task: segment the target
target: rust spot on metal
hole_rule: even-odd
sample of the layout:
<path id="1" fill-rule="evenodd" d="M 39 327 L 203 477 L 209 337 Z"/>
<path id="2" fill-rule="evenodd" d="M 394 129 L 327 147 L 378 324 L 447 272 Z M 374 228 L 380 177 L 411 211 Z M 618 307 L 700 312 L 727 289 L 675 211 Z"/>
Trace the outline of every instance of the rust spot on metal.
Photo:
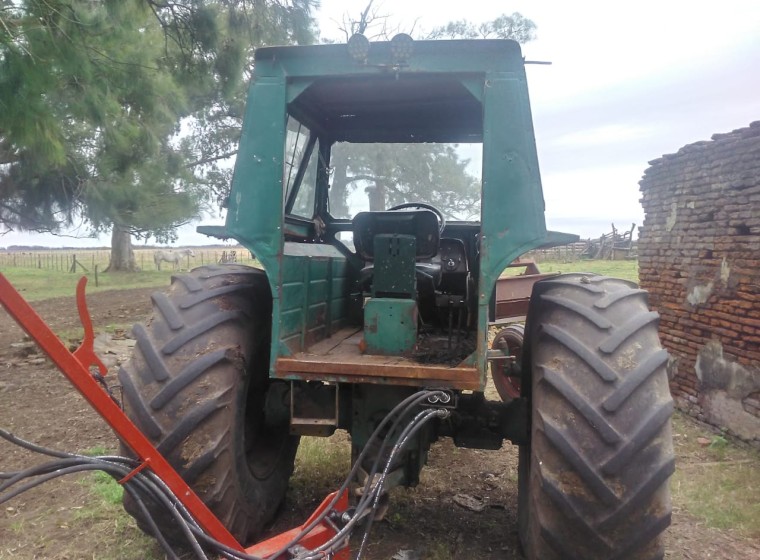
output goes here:
<path id="1" fill-rule="evenodd" d="M 558 275 L 560 273 L 540 273 L 538 268 L 533 261 L 517 261 L 510 264 L 507 268 L 525 267 L 525 272 L 517 276 L 505 276 L 496 280 L 496 305 L 495 316 L 496 320 L 527 315 L 530 298 L 534 284 L 540 280 Z"/>

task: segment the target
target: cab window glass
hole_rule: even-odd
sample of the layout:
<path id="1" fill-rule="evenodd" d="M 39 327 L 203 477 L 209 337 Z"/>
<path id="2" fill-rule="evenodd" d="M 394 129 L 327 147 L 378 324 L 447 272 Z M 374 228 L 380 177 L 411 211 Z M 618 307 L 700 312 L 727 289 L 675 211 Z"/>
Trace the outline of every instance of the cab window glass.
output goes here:
<path id="1" fill-rule="evenodd" d="M 308 160 L 303 162 L 305 169 L 291 213 L 303 217 L 313 218 L 315 207 L 315 199 L 317 168 L 317 163 L 319 155 L 319 142 L 317 141 L 312 151 Z"/>
<path id="2" fill-rule="evenodd" d="M 288 203 L 295 192 L 295 198 L 288 213 L 310 218 L 313 216 L 314 210 L 317 168 L 318 144 L 308 153 L 310 130 L 292 117 L 289 117 L 287 125 L 283 171 L 283 181 L 286 185 L 284 203 Z M 303 173 L 299 172 L 303 167 Z"/>
<path id="3" fill-rule="evenodd" d="M 482 152 L 482 143 L 389 143 L 385 144 L 336 142 L 331 148 L 329 203 L 329 212 L 335 218 L 352 219 L 358 212 L 385 210 L 400 204 L 418 202 L 432 204 L 442 211 L 446 219 L 471 221 L 480 219 Z"/>

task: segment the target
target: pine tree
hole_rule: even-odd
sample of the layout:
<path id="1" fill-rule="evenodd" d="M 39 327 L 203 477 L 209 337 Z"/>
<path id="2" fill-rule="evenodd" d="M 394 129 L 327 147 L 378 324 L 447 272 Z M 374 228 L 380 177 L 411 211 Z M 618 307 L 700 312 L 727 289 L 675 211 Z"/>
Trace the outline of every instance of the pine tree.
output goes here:
<path id="1" fill-rule="evenodd" d="M 313 37 L 311 10 L 315 0 L 215 1 L 184 0 L 169 4 L 150 0 L 23 0 L 3 2 L 0 14 L 0 219 L 5 227 L 54 232 L 76 219 L 84 219 L 94 232 L 112 230 L 112 270 L 134 270 L 131 235 L 170 239 L 175 228 L 197 215 L 203 204 L 213 197 L 210 189 L 224 179 L 213 163 L 236 142 L 240 127 L 230 126 L 241 112 L 246 72 L 255 46 L 274 42 L 310 41 Z"/>

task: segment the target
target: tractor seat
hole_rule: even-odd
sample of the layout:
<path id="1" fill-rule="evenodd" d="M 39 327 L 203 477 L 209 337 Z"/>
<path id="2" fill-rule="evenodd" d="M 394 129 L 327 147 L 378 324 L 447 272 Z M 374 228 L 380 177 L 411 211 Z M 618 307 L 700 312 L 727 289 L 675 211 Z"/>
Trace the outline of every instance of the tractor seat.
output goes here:
<path id="1" fill-rule="evenodd" d="M 415 240 L 414 266 L 418 289 L 422 291 L 433 290 L 439 285 L 442 277 L 442 268 L 440 263 L 424 262 L 423 259 L 430 259 L 438 253 L 440 238 L 438 217 L 430 210 L 415 210 L 411 211 L 395 211 L 361 212 L 355 216 L 352 222 L 354 244 L 358 253 L 368 264 L 361 270 L 360 283 L 363 290 L 371 285 L 374 274 L 375 248 L 375 237 L 379 235 L 413 236 Z"/>

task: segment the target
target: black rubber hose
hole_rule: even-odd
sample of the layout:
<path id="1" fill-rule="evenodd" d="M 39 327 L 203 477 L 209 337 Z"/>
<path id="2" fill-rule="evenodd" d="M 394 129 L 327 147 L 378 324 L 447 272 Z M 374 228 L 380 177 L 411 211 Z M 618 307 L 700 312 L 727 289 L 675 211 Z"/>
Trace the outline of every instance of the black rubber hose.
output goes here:
<path id="1" fill-rule="evenodd" d="M 0 491 L 6 490 L 26 479 L 35 478 L 0 496 L 0 504 L 4 503 L 27 491 L 55 478 L 75 473 L 97 470 L 105 472 L 117 478 L 122 478 L 132 471 L 131 465 L 121 464 L 95 457 L 57 453 L 53 456 L 66 457 L 61 459 L 26 469 L 17 473 L 0 487 Z M 171 502 L 177 500 L 174 495 L 170 500 L 160 488 L 138 474 L 124 485 L 126 490 L 145 507 L 143 501 L 140 497 L 141 492 L 145 493 L 174 513 L 191 547 L 198 558 L 208 559 L 190 529 L 186 527 L 187 523 L 176 511 Z M 176 558 L 175 554 L 151 517 L 148 524 L 162 547 Z M 29 443 L 14 437 L 22 447 L 32 448 L 24 444 Z M 49 450 L 38 446 L 31 446 L 45 451 L 45 455 L 50 455 Z M 0 435 L 5 436 L 7 432 Z"/>
<path id="2" fill-rule="evenodd" d="M 347 537 L 355 524 L 376 507 L 384 486 L 384 481 L 391 464 L 412 436 L 433 417 L 441 414 L 440 409 L 423 410 L 417 414 L 406 428 L 401 433 L 388 458 L 381 478 L 371 491 L 364 493 L 351 520 L 334 536 L 316 550 L 308 552 L 307 556 L 299 557 L 303 560 L 315 560 L 331 552 L 333 547 Z M 365 537 L 371 527 L 373 518 L 370 517 Z M 393 428 L 385 438 L 384 443 L 392 434 Z M 371 478 L 377 473 L 370 473 Z"/>
<path id="3" fill-rule="evenodd" d="M 178 557 L 161 532 L 145 504 L 145 498 L 149 498 L 166 508 L 175 519 L 196 556 L 201 559 L 207 558 L 198 540 L 225 556 L 242 560 L 263 560 L 258 557 L 234 549 L 218 541 L 205 533 L 181 502 L 155 473 L 148 471 L 138 473 L 123 485 L 125 489 L 135 501 L 143 514 L 150 530 L 170 558 Z M 0 496 L 0 505 L 28 490 L 55 478 L 73 473 L 100 470 L 120 479 L 132 472 L 140 464 L 137 460 L 116 456 L 92 457 L 56 451 L 24 440 L 0 428 L 0 437 L 31 451 L 58 458 L 54 461 L 12 473 L 2 473 L 2 478 L 8 479 L 0 487 L 1 492 L 28 478 L 36 478 Z M 365 492 L 351 521 L 320 549 L 324 551 L 335 546 L 348 536 L 353 526 L 369 509 L 370 502 L 376 507 L 383 484 L 379 484 L 371 491 L 372 480 L 377 473 L 383 452 L 407 413 L 424 400 L 437 392 L 424 390 L 409 396 L 396 406 L 375 429 L 334 499 L 320 516 L 316 518 L 274 556 L 282 555 L 328 515 L 341 495 L 350 485 L 369 449 L 369 444 L 377 439 L 391 419 L 395 417 L 390 429 L 384 437 L 365 486 Z M 429 410 L 417 415 L 401 434 L 389 457 L 381 480 L 383 480 L 392 461 L 409 438 L 438 411 Z M 325 552 L 313 551 L 312 555 L 324 556 Z"/>
<path id="4" fill-rule="evenodd" d="M 419 391 L 409 396 L 396 406 L 381 422 L 368 439 L 367 443 L 354 464 L 344 482 L 339 488 L 335 496 L 323 513 L 305 527 L 290 541 L 275 553 L 271 555 L 274 558 L 284 554 L 302 538 L 321 522 L 332 510 L 343 492 L 349 486 L 369 448 L 369 444 L 377 438 L 391 417 L 408 406 L 417 399 L 422 400 L 431 394 L 435 393 L 435 391 Z"/>
<path id="5" fill-rule="evenodd" d="M 70 453 L 53 450 L 24 440 L 1 428 L 0 429 L 0 437 L 1 437 L 14 444 L 34 452 L 45 455 L 61 458 L 71 457 L 76 455 Z"/>
<path id="6" fill-rule="evenodd" d="M 429 421 L 434 417 L 439 417 L 441 414 L 440 408 L 428 411 L 424 411 L 418 414 L 415 418 L 405 429 L 400 435 L 389 456 L 380 479 L 377 484 L 372 509 L 377 507 L 385 480 L 394 456 L 398 454 L 412 437 Z M 374 520 L 374 516 L 370 516 L 367 522 L 360 547 L 355 560 L 360 560 L 361 556 L 363 555 Z"/>

